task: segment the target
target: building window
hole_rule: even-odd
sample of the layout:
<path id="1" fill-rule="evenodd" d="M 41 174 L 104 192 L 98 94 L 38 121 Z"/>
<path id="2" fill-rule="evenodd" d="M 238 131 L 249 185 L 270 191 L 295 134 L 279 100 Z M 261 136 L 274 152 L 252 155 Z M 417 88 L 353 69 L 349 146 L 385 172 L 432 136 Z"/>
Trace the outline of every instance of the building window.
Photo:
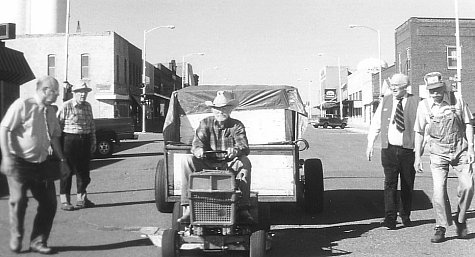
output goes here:
<path id="1" fill-rule="evenodd" d="M 56 66 L 55 61 L 55 55 L 53 54 L 49 54 L 47 60 L 47 65 L 48 69 L 47 74 L 49 76 L 55 77 L 55 70 Z"/>
<path id="2" fill-rule="evenodd" d="M 410 71 L 411 69 L 411 48 L 407 48 L 406 53 L 407 58 L 406 61 L 406 71 Z"/>
<path id="3" fill-rule="evenodd" d="M 457 67 L 457 51 L 455 46 L 447 46 L 447 68 L 450 69 L 456 69 Z"/>
<path id="4" fill-rule="evenodd" d="M 81 54 L 81 79 L 85 79 L 89 78 L 89 55 L 87 54 Z"/>
<path id="5" fill-rule="evenodd" d="M 127 59 L 125 59 L 124 62 L 124 78 L 125 84 L 128 84 L 129 83 L 128 78 L 127 67 L 128 69 L 127 64 Z"/>
<path id="6" fill-rule="evenodd" d="M 397 59 L 398 63 L 398 70 L 401 74 L 402 72 L 402 66 L 401 53 L 398 53 L 398 61 Z"/>
<path id="7" fill-rule="evenodd" d="M 116 68 L 115 74 L 116 78 L 116 82 L 119 82 L 119 73 L 120 75 L 119 67 L 120 69 L 119 55 L 116 55 L 116 63 L 115 67 L 116 65 L 115 70 Z"/>

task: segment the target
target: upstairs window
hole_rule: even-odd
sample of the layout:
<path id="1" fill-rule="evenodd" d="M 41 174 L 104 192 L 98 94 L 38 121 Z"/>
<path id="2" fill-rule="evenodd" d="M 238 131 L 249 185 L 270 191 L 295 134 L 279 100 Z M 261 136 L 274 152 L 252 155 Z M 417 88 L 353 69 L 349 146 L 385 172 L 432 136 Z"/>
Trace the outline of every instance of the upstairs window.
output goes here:
<path id="1" fill-rule="evenodd" d="M 447 68 L 450 69 L 456 69 L 457 67 L 457 54 L 456 47 L 454 46 L 447 46 Z"/>
<path id="2" fill-rule="evenodd" d="M 81 79 L 85 79 L 89 78 L 89 55 L 87 54 L 82 54 L 81 57 Z"/>
<path id="3" fill-rule="evenodd" d="M 55 71 L 56 67 L 56 63 L 55 65 L 56 59 L 54 54 L 49 54 L 47 58 L 47 65 L 48 69 L 47 74 L 49 76 L 56 77 Z"/>
<path id="4" fill-rule="evenodd" d="M 406 51 L 406 58 L 407 56 L 406 63 L 406 71 L 410 71 L 411 69 L 411 48 L 407 48 Z"/>

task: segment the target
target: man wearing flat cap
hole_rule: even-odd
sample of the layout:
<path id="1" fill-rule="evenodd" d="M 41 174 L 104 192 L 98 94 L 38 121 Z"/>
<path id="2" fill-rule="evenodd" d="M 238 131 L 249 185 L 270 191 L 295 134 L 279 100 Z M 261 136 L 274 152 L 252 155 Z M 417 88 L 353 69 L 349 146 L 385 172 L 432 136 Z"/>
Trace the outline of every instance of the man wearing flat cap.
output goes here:
<path id="1" fill-rule="evenodd" d="M 425 75 L 424 79 L 429 93 L 429 98 L 424 100 L 419 103 L 414 129 L 416 133 L 415 150 L 416 156 L 414 166 L 416 170 L 422 171 L 421 157 L 423 150 L 424 133 L 428 133 L 428 139 L 430 158 L 430 165 L 433 181 L 433 205 L 436 216 L 435 235 L 430 239 L 434 244 L 445 241 L 446 228 L 455 222 L 457 237 L 466 238 L 468 233 L 466 221 L 467 217 L 466 212 L 469 208 L 474 194 L 474 188 L 472 164 L 474 162 L 473 129 L 471 122 L 472 114 L 468 106 L 461 98 L 456 96 L 452 91 L 448 91 L 445 83 L 440 72 L 432 72 Z M 451 208 L 447 192 L 447 178 L 449 170 L 450 165 L 458 177 L 459 184 L 457 190 L 458 201 L 457 212 L 453 219 L 451 215 Z"/>
<path id="2" fill-rule="evenodd" d="M 61 209 L 67 211 L 84 208 L 93 207 L 95 204 L 88 199 L 86 189 L 91 181 L 90 174 L 90 162 L 91 156 L 96 148 L 96 142 L 95 127 L 91 105 L 86 100 L 88 93 L 93 90 L 83 81 L 73 87 L 74 98 L 64 102 L 62 108 L 58 111 L 58 115 L 63 133 L 63 150 L 68 163 L 72 170 L 63 174 L 60 180 L 60 193 Z M 70 194 L 73 174 L 76 174 L 77 196 L 77 200 L 75 208 L 71 203 Z"/>
<path id="3" fill-rule="evenodd" d="M 184 207 L 184 212 L 182 217 L 178 219 L 178 222 L 188 223 L 190 219 L 189 197 L 188 187 L 189 175 L 193 172 L 200 171 L 204 169 L 208 169 L 223 168 L 223 164 L 205 158 L 204 151 L 210 151 L 222 150 L 227 152 L 225 167 L 232 171 L 236 176 L 236 181 L 238 186 L 242 193 L 242 197 L 239 204 L 239 209 L 238 218 L 243 222 L 254 222 L 249 212 L 250 201 L 251 163 L 247 156 L 249 153 L 249 147 L 244 124 L 240 121 L 230 117 L 231 111 L 239 104 L 234 98 L 232 92 L 226 91 L 218 91 L 216 96 L 213 101 L 206 101 L 205 104 L 211 108 L 213 115 L 203 119 L 199 124 L 196 130 L 191 149 L 192 155 L 187 158 L 183 163 L 181 202 Z"/>
<path id="4" fill-rule="evenodd" d="M 407 76 L 403 74 L 394 74 L 389 80 L 389 88 L 393 94 L 384 97 L 378 107 L 373 117 L 367 139 L 368 139 L 366 154 L 370 162 L 373 154 L 373 146 L 379 134 L 381 134 L 381 160 L 385 176 L 384 183 L 384 191 L 385 217 L 381 224 L 391 230 L 396 228 L 396 222 L 398 210 L 398 180 L 400 177 L 401 191 L 401 205 L 399 209 L 399 215 L 404 227 L 408 227 L 412 225 L 410 217 L 412 206 L 413 189 L 415 177 L 414 162 L 414 130 L 413 130 L 419 98 L 407 92 L 409 81 Z"/>

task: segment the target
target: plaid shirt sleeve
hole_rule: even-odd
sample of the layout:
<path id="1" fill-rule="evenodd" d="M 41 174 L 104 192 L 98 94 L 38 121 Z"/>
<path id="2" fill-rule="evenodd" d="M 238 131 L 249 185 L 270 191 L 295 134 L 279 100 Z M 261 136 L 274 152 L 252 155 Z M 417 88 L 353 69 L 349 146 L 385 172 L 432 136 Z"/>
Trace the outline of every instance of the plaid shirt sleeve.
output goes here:
<path id="1" fill-rule="evenodd" d="M 249 150 L 248 141 L 244 125 L 239 120 L 231 119 L 231 118 L 226 121 L 223 127 L 219 127 L 215 121 L 214 117 L 209 117 L 202 120 L 196 130 L 192 145 L 191 151 L 194 155 L 198 149 L 202 149 L 203 151 L 214 150 L 225 150 L 229 148 L 235 148 L 238 152 L 238 156 L 249 154 Z"/>

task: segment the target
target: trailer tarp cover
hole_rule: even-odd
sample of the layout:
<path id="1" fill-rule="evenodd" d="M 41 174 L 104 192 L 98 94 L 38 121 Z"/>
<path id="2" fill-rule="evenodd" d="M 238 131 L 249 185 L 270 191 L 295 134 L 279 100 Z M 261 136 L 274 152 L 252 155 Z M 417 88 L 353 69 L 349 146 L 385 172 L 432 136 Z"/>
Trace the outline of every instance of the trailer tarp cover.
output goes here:
<path id="1" fill-rule="evenodd" d="M 223 90 L 232 92 L 239 103 L 235 110 L 280 109 L 285 109 L 293 111 L 305 117 L 308 116 L 305 107 L 296 88 L 291 86 L 281 85 L 276 86 L 262 85 L 205 85 L 201 86 L 191 86 L 176 91 L 172 93 L 168 110 L 164 125 L 164 137 L 165 141 L 169 140 L 173 141 L 177 139 L 177 135 L 173 135 L 178 132 L 177 123 L 180 115 L 184 115 L 202 113 L 211 113 L 211 108 L 205 105 L 205 101 L 212 101 L 216 96 L 216 92 Z"/>
<path id="2" fill-rule="evenodd" d="M 175 98 L 179 105 L 174 108 L 177 111 L 185 114 L 210 112 L 210 108 L 204 104 L 207 101 L 212 101 L 216 96 L 216 92 L 222 90 L 233 92 L 235 98 L 239 103 L 236 110 L 263 109 L 288 109 L 307 116 L 305 108 L 296 88 L 289 86 L 246 85 L 232 86 L 209 85 L 211 86 L 205 86 L 187 87 L 177 91 L 172 94 L 172 98 Z"/>

